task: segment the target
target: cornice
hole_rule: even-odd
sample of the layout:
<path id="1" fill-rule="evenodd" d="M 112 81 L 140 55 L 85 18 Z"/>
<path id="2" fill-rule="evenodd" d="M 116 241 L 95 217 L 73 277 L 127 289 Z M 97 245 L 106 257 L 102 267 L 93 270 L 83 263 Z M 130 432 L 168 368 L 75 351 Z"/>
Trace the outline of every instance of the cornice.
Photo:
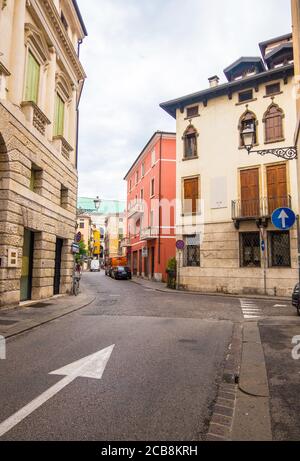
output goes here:
<path id="1" fill-rule="evenodd" d="M 62 24 L 57 10 L 52 0 L 40 0 L 41 5 L 45 11 L 49 20 L 54 27 L 55 31 L 67 54 L 76 72 L 76 75 L 79 81 L 85 79 L 86 75 L 82 65 L 77 55 L 73 45 L 67 33 Z"/>

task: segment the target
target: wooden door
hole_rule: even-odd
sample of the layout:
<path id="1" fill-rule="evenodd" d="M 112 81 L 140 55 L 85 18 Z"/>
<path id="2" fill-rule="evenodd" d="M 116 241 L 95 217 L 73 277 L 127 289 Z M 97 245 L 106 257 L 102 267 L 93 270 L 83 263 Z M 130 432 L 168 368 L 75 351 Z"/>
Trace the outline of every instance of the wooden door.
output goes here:
<path id="1" fill-rule="evenodd" d="M 199 189 L 199 178 L 192 178 L 190 179 L 185 179 L 184 182 L 184 212 L 189 213 L 197 213 L 198 209 Z"/>
<path id="2" fill-rule="evenodd" d="M 268 204 L 268 214 L 271 215 L 277 208 L 289 206 L 289 202 L 288 198 L 287 189 L 286 168 L 286 164 L 267 166 L 267 182 Z"/>
<path id="3" fill-rule="evenodd" d="M 255 169 L 244 170 L 240 172 L 241 190 L 241 217 L 256 217 L 260 215 L 260 209 L 259 186 L 259 172 L 258 168 L 253 168 Z"/>

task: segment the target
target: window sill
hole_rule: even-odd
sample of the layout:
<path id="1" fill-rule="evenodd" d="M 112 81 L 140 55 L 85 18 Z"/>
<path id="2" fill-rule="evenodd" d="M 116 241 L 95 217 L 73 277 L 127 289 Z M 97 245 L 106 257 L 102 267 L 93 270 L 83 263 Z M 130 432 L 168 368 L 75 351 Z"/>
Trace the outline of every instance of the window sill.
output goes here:
<path id="1" fill-rule="evenodd" d="M 280 138 L 270 141 L 265 141 L 264 144 L 267 145 L 276 143 L 280 142 L 284 142 L 285 140 L 285 138 Z"/>
<path id="2" fill-rule="evenodd" d="M 271 98 L 277 95 L 283 94 L 283 91 L 278 92 L 272 93 L 268 95 L 264 95 L 263 98 Z"/>
<path id="3" fill-rule="evenodd" d="M 198 115 L 188 116 L 190 117 L 185 117 L 184 120 L 189 120 L 195 118 L 200 117 L 200 114 L 196 114 Z"/>
<path id="4" fill-rule="evenodd" d="M 246 104 L 248 104 L 248 103 L 257 101 L 257 98 L 253 98 L 253 99 L 246 100 L 242 102 L 239 102 L 234 105 L 239 106 Z"/>
<path id="5" fill-rule="evenodd" d="M 199 210 L 198 212 L 194 212 L 192 213 L 188 212 L 184 213 L 181 214 L 181 217 L 186 217 L 197 216 L 201 216 L 202 213 Z"/>
<path id="6" fill-rule="evenodd" d="M 183 162 L 186 161 L 192 160 L 199 159 L 199 156 L 196 156 L 192 157 L 183 157 L 182 160 Z"/>

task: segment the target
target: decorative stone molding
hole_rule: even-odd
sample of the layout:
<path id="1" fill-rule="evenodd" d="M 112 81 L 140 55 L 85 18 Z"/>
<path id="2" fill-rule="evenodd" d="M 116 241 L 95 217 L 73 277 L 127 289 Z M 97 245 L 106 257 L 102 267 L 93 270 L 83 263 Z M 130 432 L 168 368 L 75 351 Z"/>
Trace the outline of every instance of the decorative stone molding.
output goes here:
<path id="1" fill-rule="evenodd" d="M 57 10 L 53 1 L 47 0 L 41 0 L 40 2 L 45 10 L 51 24 L 52 23 L 57 34 L 59 41 L 65 49 L 66 53 L 70 60 L 76 72 L 76 76 L 79 80 L 83 80 L 87 77 L 77 55 L 76 51 L 67 33 L 62 24 Z"/>
<path id="2" fill-rule="evenodd" d="M 25 115 L 26 119 L 44 136 L 45 134 L 46 126 L 51 124 L 51 122 L 41 110 L 34 102 L 31 101 L 21 102 L 21 106 Z"/>
<path id="3" fill-rule="evenodd" d="M 62 98 L 64 102 L 69 103 L 71 102 L 72 98 L 72 86 L 68 81 L 67 77 L 61 72 L 60 72 L 56 74 L 56 90 Z"/>
<path id="4" fill-rule="evenodd" d="M 32 24 L 26 22 L 25 27 L 25 42 L 27 46 L 30 45 L 34 48 L 35 54 L 38 53 L 39 61 L 44 64 L 50 61 L 50 57 L 49 48 L 44 37 L 41 33 L 39 29 Z"/>
<path id="5" fill-rule="evenodd" d="M 7 68 L 0 62 L 0 99 L 6 99 L 6 93 L 7 89 L 6 86 L 6 81 L 7 77 L 11 75 Z"/>
<path id="6" fill-rule="evenodd" d="M 53 137 L 53 140 L 54 144 L 59 152 L 68 160 L 70 159 L 70 153 L 74 150 L 72 147 L 63 136 L 60 135 L 58 136 Z"/>

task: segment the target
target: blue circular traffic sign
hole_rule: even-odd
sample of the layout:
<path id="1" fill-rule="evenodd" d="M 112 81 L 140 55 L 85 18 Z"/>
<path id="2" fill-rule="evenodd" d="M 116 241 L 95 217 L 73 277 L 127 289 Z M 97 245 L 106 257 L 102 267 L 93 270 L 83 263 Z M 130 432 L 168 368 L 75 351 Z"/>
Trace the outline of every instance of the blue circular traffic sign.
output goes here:
<path id="1" fill-rule="evenodd" d="M 182 251 L 183 249 L 184 251 L 185 246 L 185 242 L 182 240 L 178 240 L 176 243 L 176 247 L 177 249 Z"/>
<path id="2" fill-rule="evenodd" d="M 275 210 L 272 215 L 272 222 L 275 227 L 281 230 L 289 230 L 294 225 L 296 221 L 296 216 L 292 209 L 286 207 L 282 207 Z"/>

